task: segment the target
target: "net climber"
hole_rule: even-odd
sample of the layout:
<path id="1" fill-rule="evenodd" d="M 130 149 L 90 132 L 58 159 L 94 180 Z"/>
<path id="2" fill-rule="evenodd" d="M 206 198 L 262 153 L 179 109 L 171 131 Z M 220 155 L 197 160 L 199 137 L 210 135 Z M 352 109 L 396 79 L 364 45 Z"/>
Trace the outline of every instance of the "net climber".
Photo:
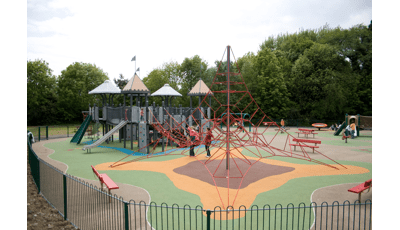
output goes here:
<path id="1" fill-rule="evenodd" d="M 236 64 L 235 72 L 231 66 L 231 47 L 227 45 L 223 57 L 224 59 L 226 53 L 226 66 L 222 65 L 223 59 L 219 62 L 218 68 L 208 92 L 199 103 L 198 107 L 193 110 L 192 114 L 180 122 L 176 121 L 172 115 L 167 111 L 165 115 L 170 117 L 175 127 L 179 127 L 172 136 L 168 131 L 172 129 L 171 124 L 161 125 L 154 116 L 153 128 L 163 137 L 180 144 L 180 154 L 194 156 L 198 163 L 205 167 L 210 179 L 215 186 L 222 208 L 233 207 L 243 185 L 247 183 L 245 179 L 247 174 L 252 171 L 253 165 L 261 165 L 260 160 L 278 156 L 294 158 L 304 160 L 338 170 L 345 167 L 317 150 L 314 152 L 332 163 L 314 159 L 309 155 L 304 147 L 308 144 L 299 142 L 300 150 L 294 151 L 292 146 L 294 137 L 283 129 L 284 123 L 279 126 L 262 111 L 250 93 L 244 81 L 235 59 L 232 63 Z M 196 140 L 185 138 L 185 127 L 189 127 L 190 121 L 194 121 L 195 125 L 199 125 L 199 130 L 204 130 L 206 124 L 210 124 L 205 137 L 201 136 Z M 272 130 L 262 125 L 267 122 L 280 128 L 271 136 L 263 135 Z M 198 112 L 207 122 L 198 121 L 192 116 Z M 121 160 L 114 163 L 111 167 L 117 167 L 122 164 L 130 163 L 135 161 L 123 162 Z M 221 97 L 217 97 L 218 94 L 226 94 L 226 101 L 221 101 Z M 194 136 L 193 127 L 187 129 L 190 137 Z M 246 123 L 251 124 L 251 131 L 242 127 Z M 205 112 L 200 108 L 204 106 L 210 108 L 210 113 Z M 198 145 L 205 145 L 205 148 L 194 148 Z M 207 97 L 211 98 L 213 104 L 207 101 Z M 242 114 L 249 114 L 245 119 Z M 142 158 L 155 157 L 150 155 Z M 161 137 L 153 141 L 158 142 Z M 171 155 L 175 149 L 171 148 Z M 278 135 L 280 131 L 285 133 Z M 226 86 L 225 90 L 220 87 Z M 231 99 L 234 95 L 235 100 Z M 211 156 L 204 159 L 205 156 Z"/>

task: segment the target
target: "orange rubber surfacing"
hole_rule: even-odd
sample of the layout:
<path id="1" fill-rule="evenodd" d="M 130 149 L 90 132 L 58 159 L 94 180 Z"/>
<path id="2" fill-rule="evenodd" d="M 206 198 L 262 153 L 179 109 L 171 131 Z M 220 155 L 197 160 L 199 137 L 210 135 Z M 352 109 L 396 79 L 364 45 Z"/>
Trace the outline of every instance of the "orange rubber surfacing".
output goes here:
<path id="1" fill-rule="evenodd" d="M 186 167 L 186 173 L 181 171 L 188 165 L 198 164 L 198 168 L 205 167 L 200 161 L 205 162 L 207 159 L 203 153 L 199 156 L 193 157 L 186 157 L 165 161 L 157 162 L 153 161 L 149 162 L 133 162 L 115 167 L 108 167 L 114 162 L 109 162 L 96 165 L 96 170 L 120 170 L 118 171 L 128 170 L 149 171 L 163 173 L 170 179 L 177 188 L 198 195 L 200 198 L 204 209 L 213 209 L 217 206 L 223 206 L 223 202 L 227 202 L 228 198 L 235 201 L 233 207 L 238 208 L 241 204 L 250 208 L 258 194 L 278 188 L 290 180 L 303 177 L 337 175 L 359 174 L 368 173 L 370 170 L 360 167 L 348 165 L 339 170 L 322 165 L 296 164 L 270 159 L 262 159 L 254 165 L 264 165 L 267 172 L 267 167 L 271 165 L 278 169 L 289 169 L 284 170 L 280 173 L 268 173 L 247 183 L 246 186 L 242 185 L 238 194 L 238 189 L 234 188 L 230 185 L 229 192 L 226 184 L 217 182 L 211 183 L 200 178 L 196 178 L 191 171 L 194 167 Z M 208 173 L 208 177 L 212 178 L 213 171 L 210 169 L 201 171 L 205 174 Z M 256 161 L 260 158 L 250 157 L 246 157 L 251 161 Z M 218 170 L 226 169 L 223 161 L 221 166 Z M 213 149 L 211 153 L 213 156 L 217 149 Z M 246 174 L 242 181 L 248 179 Z M 250 168 L 249 173 L 254 169 Z"/>

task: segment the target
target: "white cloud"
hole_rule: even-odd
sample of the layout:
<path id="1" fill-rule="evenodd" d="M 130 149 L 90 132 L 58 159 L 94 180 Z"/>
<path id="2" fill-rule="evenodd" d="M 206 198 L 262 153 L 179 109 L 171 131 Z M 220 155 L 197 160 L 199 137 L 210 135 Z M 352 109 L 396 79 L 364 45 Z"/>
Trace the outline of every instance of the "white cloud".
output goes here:
<path id="1" fill-rule="evenodd" d="M 332 27 L 339 25 L 348 27 L 356 24 L 369 22 L 372 17 L 371 7 L 359 10 L 360 6 L 346 1 L 340 2 L 338 6 L 329 3 L 318 1 L 304 1 L 300 2 L 286 1 L 247 1 L 244 5 L 243 1 L 203 1 L 194 3 L 187 1 L 85 1 L 70 0 L 56 0 L 38 4 L 34 1 L 29 1 L 29 7 L 38 7 L 47 12 L 68 12 L 68 14 L 50 14 L 46 20 L 36 20 L 28 17 L 28 36 L 27 40 L 28 50 L 27 59 L 41 58 L 47 61 L 56 75 L 73 62 L 86 62 L 95 64 L 109 74 L 110 79 L 116 78 L 121 73 L 126 77 L 130 77 L 134 74 L 135 63 L 130 61 L 133 56 L 137 56 L 136 68 L 140 66 L 142 78 L 155 68 L 159 67 L 165 62 L 173 61 L 182 62 L 185 57 L 191 57 L 197 54 L 213 66 L 214 60 L 220 60 L 227 45 L 231 45 L 237 59 L 241 56 L 250 51 L 256 52 L 261 44 L 268 36 L 296 32 L 299 28 L 310 29 L 316 29 L 328 23 Z"/>

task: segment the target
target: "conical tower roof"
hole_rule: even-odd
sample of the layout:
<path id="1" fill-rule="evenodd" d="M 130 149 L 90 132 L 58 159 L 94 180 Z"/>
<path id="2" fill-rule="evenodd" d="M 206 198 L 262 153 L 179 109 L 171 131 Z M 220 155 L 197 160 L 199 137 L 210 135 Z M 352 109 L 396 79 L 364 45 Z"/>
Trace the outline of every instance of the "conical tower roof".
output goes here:
<path id="1" fill-rule="evenodd" d="M 133 76 L 122 90 L 121 92 L 124 93 L 134 93 L 149 94 L 150 92 L 150 91 L 144 84 L 137 74 L 135 72 L 135 75 Z"/>
<path id="2" fill-rule="evenodd" d="M 207 95 L 207 94 L 210 90 L 204 82 L 200 79 L 191 90 L 188 94 L 188 96 L 202 96 Z M 209 93 L 212 94 L 212 92 Z"/>
<path id="3" fill-rule="evenodd" d="M 169 84 L 165 84 L 164 86 L 152 94 L 151 96 L 182 96 L 181 94 L 172 88 Z"/>
<path id="4" fill-rule="evenodd" d="M 121 90 L 116 86 L 109 80 L 104 81 L 101 85 L 100 85 L 96 88 L 89 92 L 89 94 L 117 94 L 121 93 Z"/>

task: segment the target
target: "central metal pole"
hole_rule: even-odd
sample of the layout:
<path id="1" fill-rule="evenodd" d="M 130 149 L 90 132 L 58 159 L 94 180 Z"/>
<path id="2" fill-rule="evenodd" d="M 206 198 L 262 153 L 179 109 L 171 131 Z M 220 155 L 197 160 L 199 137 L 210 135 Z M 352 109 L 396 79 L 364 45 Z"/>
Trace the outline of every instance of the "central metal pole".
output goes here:
<path id="1" fill-rule="evenodd" d="M 229 164 L 230 146 L 230 47 L 228 44 L 227 49 L 227 109 L 227 132 L 226 139 L 227 137 L 226 144 L 227 142 L 226 155 L 226 169 L 229 170 Z"/>

